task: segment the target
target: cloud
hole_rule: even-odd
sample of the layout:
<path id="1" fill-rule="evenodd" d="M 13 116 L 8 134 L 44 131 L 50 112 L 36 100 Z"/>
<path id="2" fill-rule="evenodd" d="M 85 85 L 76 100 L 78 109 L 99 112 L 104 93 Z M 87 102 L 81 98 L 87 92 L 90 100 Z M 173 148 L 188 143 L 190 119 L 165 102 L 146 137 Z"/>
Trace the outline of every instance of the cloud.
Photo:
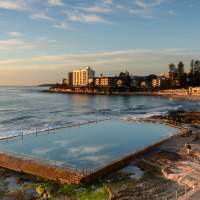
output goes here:
<path id="1" fill-rule="evenodd" d="M 68 29 L 69 28 L 66 22 L 58 22 L 54 24 L 53 27 L 59 29 Z"/>
<path id="2" fill-rule="evenodd" d="M 26 0 L 0 0 L 0 8 L 10 10 L 24 10 L 28 8 L 28 5 Z"/>
<path id="3" fill-rule="evenodd" d="M 172 10 L 169 10 L 168 13 L 170 16 L 175 16 L 176 14 L 176 12 Z"/>
<path id="4" fill-rule="evenodd" d="M 68 154 L 73 156 L 74 157 L 78 157 L 82 155 L 86 155 L 88 154 L 92 155 L 90 154 L 95 154 L 99 152 L 103 149 L 103 147 L 91 146 L 80 146 L 78 147 L 73 147 L 68 150 Z"/>
<path id="5" fill-rule="evenodd" d="M 48 15 L 49 14 L 41 13 L 35 13 L 30 16 L 31 19 L 43 22 L 47 22 L 51 23 L 53 28 L 62 29 L 67 29 L 69 28 L 67 23 L 65 21 L 59 20 Z"/>
<path id="6" fill-rule="evenodd" d="M 7 40 L 0 40 L 0 50 L 21 50 L 32 49 L 34 48 L 32 44 L 28 42 L 21 39 L 9 39 Z"/>
<path id="7" fill-rule="evenodd" d="M 113 0 L 104 0 L 102 1 L 106 4 L 112 4 L 113 2 Z"/>
<path id="8" fill-rule="evenodd" d="M 58 147 L 54 146 L 55 147 L 41 148 L 36 148 L 31 150 L 31 153 L 38 156 L 46 156 L 52 151 L 56 150 Z"/>
<path id="9" fill-rule="evenodd" d="M 55 19 L 51 17 L 44 13 L 36 13 L 31 15 L 31 19 L 42 21 L 52 21 L 50 22 L 55 21 L 57 21 Z"/>
<path id="10" fill-rule="evenodd" d="M 157 13 L 157 9 L 155 9 L 163 4 L 168 0 L 138 0 L 124 1 L 104 0 L 95 0 L 91 2 L 82 0 L 74 1 L 70 4 L 63 0 L 47 0 L 43 1 L 35 0 L 0 0 L 0 8 L 12 10 L 25 10 L 29 12 L 31 19 L 46 22 L 51 22 L 52 27 L 60 29 L 67 29 L 69 24 L 74 24 L 71 22 L 87 23 L 91 24 L 102 23 L 106 23 L 110 24 L 113 22 L 109 20 L 115 20 L 115 17 L 111 17 L 110 16 L 108 20 L 108 14 L 112 13 L 112 15 L 119 15 L 117 14 L 125 15 L 128 13 L 132 15 L 148 18 L 153 18 Z M 51 17 L 52 11 L 53 8 L 45 7 L 47 5 L 52 7 L 56 6 L 59 8 L 54 9 L 55 17 Z M 175 15 L 175 11 L 169 10 L 167 14 L 171 16 Z M 66 10 L 63 12 L 64 8 Z"/>
<path id="11" fill-rule="evenodd" d="M 103 6 L 99 6 L 95 5 L 95 6 L 88 7 L 84 9 L 84 10 L 88 12 L 99 13 L 106 13 L 111 11 L 111 9 L 107 7 Z"/>
<path id="12" fill-rule="evenodd" d="M 110 156 L 108 156 L 103 153 L 105 150 L 105 148 L 109 148 L 111 146 L 79 146 L 77 147 L 71 147 L 67 152 L 67 156 L 71 157 L 80 161 L 89 161 L 90 163 L 90 165 L 94 165 L 101 164 L 101 165 L 106 162 L 110 159 Z"/>
<path id="13" fill-rule="evenodd" d="M 102 17 L 95 14 L 88 14 L 75 11 L 76 12 L 66 12 L 67 16 L 68 16 L 68 20 L 77 22 L 86 23 L 91 23 L 102 22 L 106 22 L 106 20 Z"/>
<path id="14" fill-rule="evenodd" d="M 159 74 L 168 70 L 168 64 L 171 62 L 177 63 L 181 59 L 189 70 L 189 64 L 191 59 L 198 59 L 200 54 L 200 49 L 181 49 L 175 48 L 173 49 L 133 49 L 118 51 L 103 52 L 89 53 L 69 54 L 36 56 L 19 58 L 7 59 L 0 59 L 0 84 L 5 85 L 11 85 L 15 84 L 20 85 L 36 85 L 40 83 L 52 83 L 60 81 L 62 78 L 67 77 L 67 73 L 75 68 L 80 67 L 91 66 L 95 69 L 97 74 L 102 73 L 109 76 L 118 74 L 121 70 L 125 71 L 126 70 L 135 75 L 141 75 L 153 73 Z M 38 40 L 36 47 L 42 49 L 43 45 L 42 46 Z M 81 152 L 79 151 L 74 150 L 75 153 Z M 2 45 L 0 41 L 0 46 Z"/>
<path id="15" fill-rule="evenodd" d="M 48 4 L 51 6 L 63 6 L 64 4 L 62 0 L 48 0 Z"/>
<path id="16" fill-rule="evenodd" d="M 19 32 L 8 32 L 7 34 L 12 37 L 23 37 L 25 35 L 23 33 Z"/>
<path id="17" fill-rule="evenodd" d="M 143 0 L 136 0 L 137 3 L 141 5 L 141 2 L 143 2 L 143 6 L 147 8 L 149 7 L 153 7 L 158 6 L 164 3 L 166 3 L 166 0 L 149 0 L 151 1 Z"/>
<path id="18" fill-rule="evenodd" d="M 142 17 L 149 18 L 153 18 L 153 16 L 149 11 L 142 9 L 132 9 L 128 12 L 131 14 Z"/>
<path id="19" fill-rule="evenodd" d="M 145 57 L 146 56 L 148 56 L 147 60 L 151 58 L 151 56 L 153 60 L 156 57 L 165 56 L 169 56 L 173 57 L 178 56 L 195 55 L 193 56 L 199 55 L 200 51 L 200 50 L 192 49 L 134 49 L 132 50 L 113 51 L 107 52 L 86 53 L 74 54 L 53 55 L 41 56 L 36 56 L 31 58 L 23 59 L 18 59 L 13 61 L 12 59 L 8 60 L 2 60 L 1 59 L 0 64 L 4 63 L 3 64 L 7 63 L 7 64 L 16 62 L 17 63 L 24 63 L 22 62 L 29 63 L 52 63 L 53 65 L 57 62 L 65 64 L 71 64 L 75 66 L 79 63 L 81 65 L 89 65 L 93 63 L 94 64 L 98 61 L 106 61 L 110 60 L 110 62 L 115 62 L 117 58 L 120 59 L 125 59 L 125 58 L 130 61 L 139 60 Z M 0 40 L 0 44 L 2 45 L 1 42 Z"/>
<path id="20" fill-rule="evenodd" d="M 129 10 L 129 13 L 135 15 L 143 17 L 152 18 L 154 18 L 155 13 L 155 9 L 159 6 L 161 6 L 164 2 L 165 4 L 165 0 L 135 0 L 134 3 L 134 7 Z"/>
<path id="21" fill-rule="evenodd" d="M 63 147 L 63 148 L 67 146 L 70 142 L 69 139 L 67 140 L 57 140 L 53 141 L 53 144 L 57 145 L 55 146 Z"/>
<path id="22" fill-rule="evenodd" d="M 93 155 L 87 155 L 89 156 L 84 156 L 81 158 L 80 159 L 84 161 L 88 161 L 93 162 L 93 166 L 95 163 L 95 165 L 100 164 L 100 166 L 103 166 L 107 162 L 111 161 L 112 157 L 111 159 L 111 156 L 101 155 L 97 155 L 91 156 Z"/>
<path id="23" fill-rule="evenodd" d="M 110 22 L 106 19 L 106 14 L 112 11 L 111 6 L 108 5 L 102 2 L 94 1 L 94 3 L 90 4 L 89 3 L 75 4 L 71 6 L 67 6 L 63 12 L 66 16 L 68 21 L 86 23 L 106 23 Z"/>
<path id="24" fill-rule="evenodd" d="M 136 4 L 139 8 L 144 9 L 149 9 L 153 7 L 161 5 L 164 1 L 162 0 L 149 0 L 151 1 L 143 0 L 135 0 L 135 6 Z"/>
<path id="25" fill-rule="evenodd" d="M 73 67 L 78 65 L 82 66 L 87 65 L 105 65 L 109 64 L 110 65 L 118 63 L 120 68 L 121 64 L 120 61 L 131 62 L 133 67 L 135 62 L 145 63 L 150 66 L 150 61 L 154 61 L 153 64 L 155 64 L 158 59 L 162 59 L 166 57 L 172 58 L 189 56 L 190 57 L 195 56 L 199 56 L 200 50 L 186 49 L 134 49 L 132 50 L 115 51 L 105 52 L 89 53 L 71 54 L 57 55 L 37 56 L 29 58 L 9 60 L 0 60 L 0 64 L 16 64 L 20 66 L 21 64 L 34 63 L 39 65 L 44 63 L 56 66 L 57 64 L 69 66 Z"/>
<path id="26" fill-rule="evenodd" d="M 53 46 L 55 47 L 56 43 L 56 41 L 54 40 L 49 40 L 46 38 L 40 38 L 33 40 L 24 39 L 20 37 L 15 37 L 17 38 L 13 38 L 4 40 L 0 40 L 0 51 L 9 52 L 19 50 L 24 51 L 22 50 L 27 50 L 40 49 Z M 17 34 L 15 33 L 14 33 L 15 36 Z M 13 35 L 13 33 L 11 34 Z"/>

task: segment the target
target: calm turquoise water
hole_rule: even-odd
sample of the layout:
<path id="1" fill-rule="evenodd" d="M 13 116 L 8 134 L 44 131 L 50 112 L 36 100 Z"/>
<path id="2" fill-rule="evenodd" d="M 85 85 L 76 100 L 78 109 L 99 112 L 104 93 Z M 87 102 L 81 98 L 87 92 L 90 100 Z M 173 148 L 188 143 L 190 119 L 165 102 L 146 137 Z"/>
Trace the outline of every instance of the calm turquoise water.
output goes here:
<path id="1" fill-rule="evenodd" d="M 161 124 L 129 122 L 120 120 L 110 120 L 108 121 L 100 122 L 96 124 L 92 124 L 83 126 L 56 130 L 49 133 L 43 133 L 37 136 L 35 135 L 30 135 L 15 139 L 6 141 L 0 141 L 0 150 L 5 151 L 11 151 L 16 153 L 29 155 L 39 157 L 46 159 L 59 161 L 62 163 L 67 163 L 70 167 L 79 168 L 91 168 L 93 169 L 109 163 L 114 160 L 118 159 L 122 156 L 129 154 L 131 152 L 141 149 L 146 146 L 159 141 L 163 138 L 175 133 L 176 129 Z"/>

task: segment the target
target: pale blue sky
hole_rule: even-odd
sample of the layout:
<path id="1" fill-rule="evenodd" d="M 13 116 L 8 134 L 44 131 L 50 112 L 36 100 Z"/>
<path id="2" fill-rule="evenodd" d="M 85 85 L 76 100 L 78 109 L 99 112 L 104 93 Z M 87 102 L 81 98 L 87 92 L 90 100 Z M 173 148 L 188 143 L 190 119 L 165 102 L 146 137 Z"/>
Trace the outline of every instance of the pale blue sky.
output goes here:
<path id="1" fill-rule="evenodd" d="M 0 85 L 29 85 L 47 82 L 55 82 L 66 76 L 68 71 L 78 67 L 92 65 L 97 72 L 112 75 L 117 73 L 121 70 L 129 70 L 131 73 L 141 75 L 143 74 L 154 73 L 158 74 L 162 72 L 167 71 L 168 63 L 183 60 L 188 67 L 191 58 L 196 59 L 200 57 L 199 41 L 200 29 L 199 23 L 200 15 L 200 0 L 42 0 L 0 0 Z"/>

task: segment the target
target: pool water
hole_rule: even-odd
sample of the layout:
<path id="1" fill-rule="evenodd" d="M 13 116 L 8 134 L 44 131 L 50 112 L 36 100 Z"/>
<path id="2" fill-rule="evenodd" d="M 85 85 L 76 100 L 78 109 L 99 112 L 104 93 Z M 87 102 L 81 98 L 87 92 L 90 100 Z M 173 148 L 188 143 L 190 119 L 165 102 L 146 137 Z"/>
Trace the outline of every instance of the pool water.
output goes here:
<path id="1" fill-rule="evenodd" d="M 38 135 L 34 134 L 16 138 L 8 141 L 4 140 L 0 141 L 0 151 L 14 152 L 18 154 L 23 154 L 49 160 L 57 161 L 59 163 L 65 164 L 73 168 L 86 168 L 95 169 L 103 166 L 130 153 L 141 149 L 171 135 L 176 133 L 176 129 L 162 124 L 129 122 L 120 120 L 110 120 L 96 123 L 82 126 L 55 130 L 48 132 L 41 133 Z"/>

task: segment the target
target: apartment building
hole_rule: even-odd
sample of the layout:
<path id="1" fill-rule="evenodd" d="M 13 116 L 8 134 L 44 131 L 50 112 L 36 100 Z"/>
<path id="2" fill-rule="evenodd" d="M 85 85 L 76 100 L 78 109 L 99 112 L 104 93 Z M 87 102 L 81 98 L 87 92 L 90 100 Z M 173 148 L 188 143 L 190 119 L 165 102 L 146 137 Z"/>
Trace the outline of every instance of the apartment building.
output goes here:
<path id="1" fill-rule="evenodd" d="M 89 67 L 85 68 L 87 69 L 80 69 L 72 71 L 72 80 L 73 86 L 81 86 L 88 85 L 89 81 L 90 80 L 94 78 L 95 76 L 95 71 L 93 70 Z"/>
<path id="2" fill-rule="evenodd" d="M 95 85 L 98 86 L 111 86 L 116 84 L 116 78 L 114 77 L 96 77 L 94 80 Z"/>

